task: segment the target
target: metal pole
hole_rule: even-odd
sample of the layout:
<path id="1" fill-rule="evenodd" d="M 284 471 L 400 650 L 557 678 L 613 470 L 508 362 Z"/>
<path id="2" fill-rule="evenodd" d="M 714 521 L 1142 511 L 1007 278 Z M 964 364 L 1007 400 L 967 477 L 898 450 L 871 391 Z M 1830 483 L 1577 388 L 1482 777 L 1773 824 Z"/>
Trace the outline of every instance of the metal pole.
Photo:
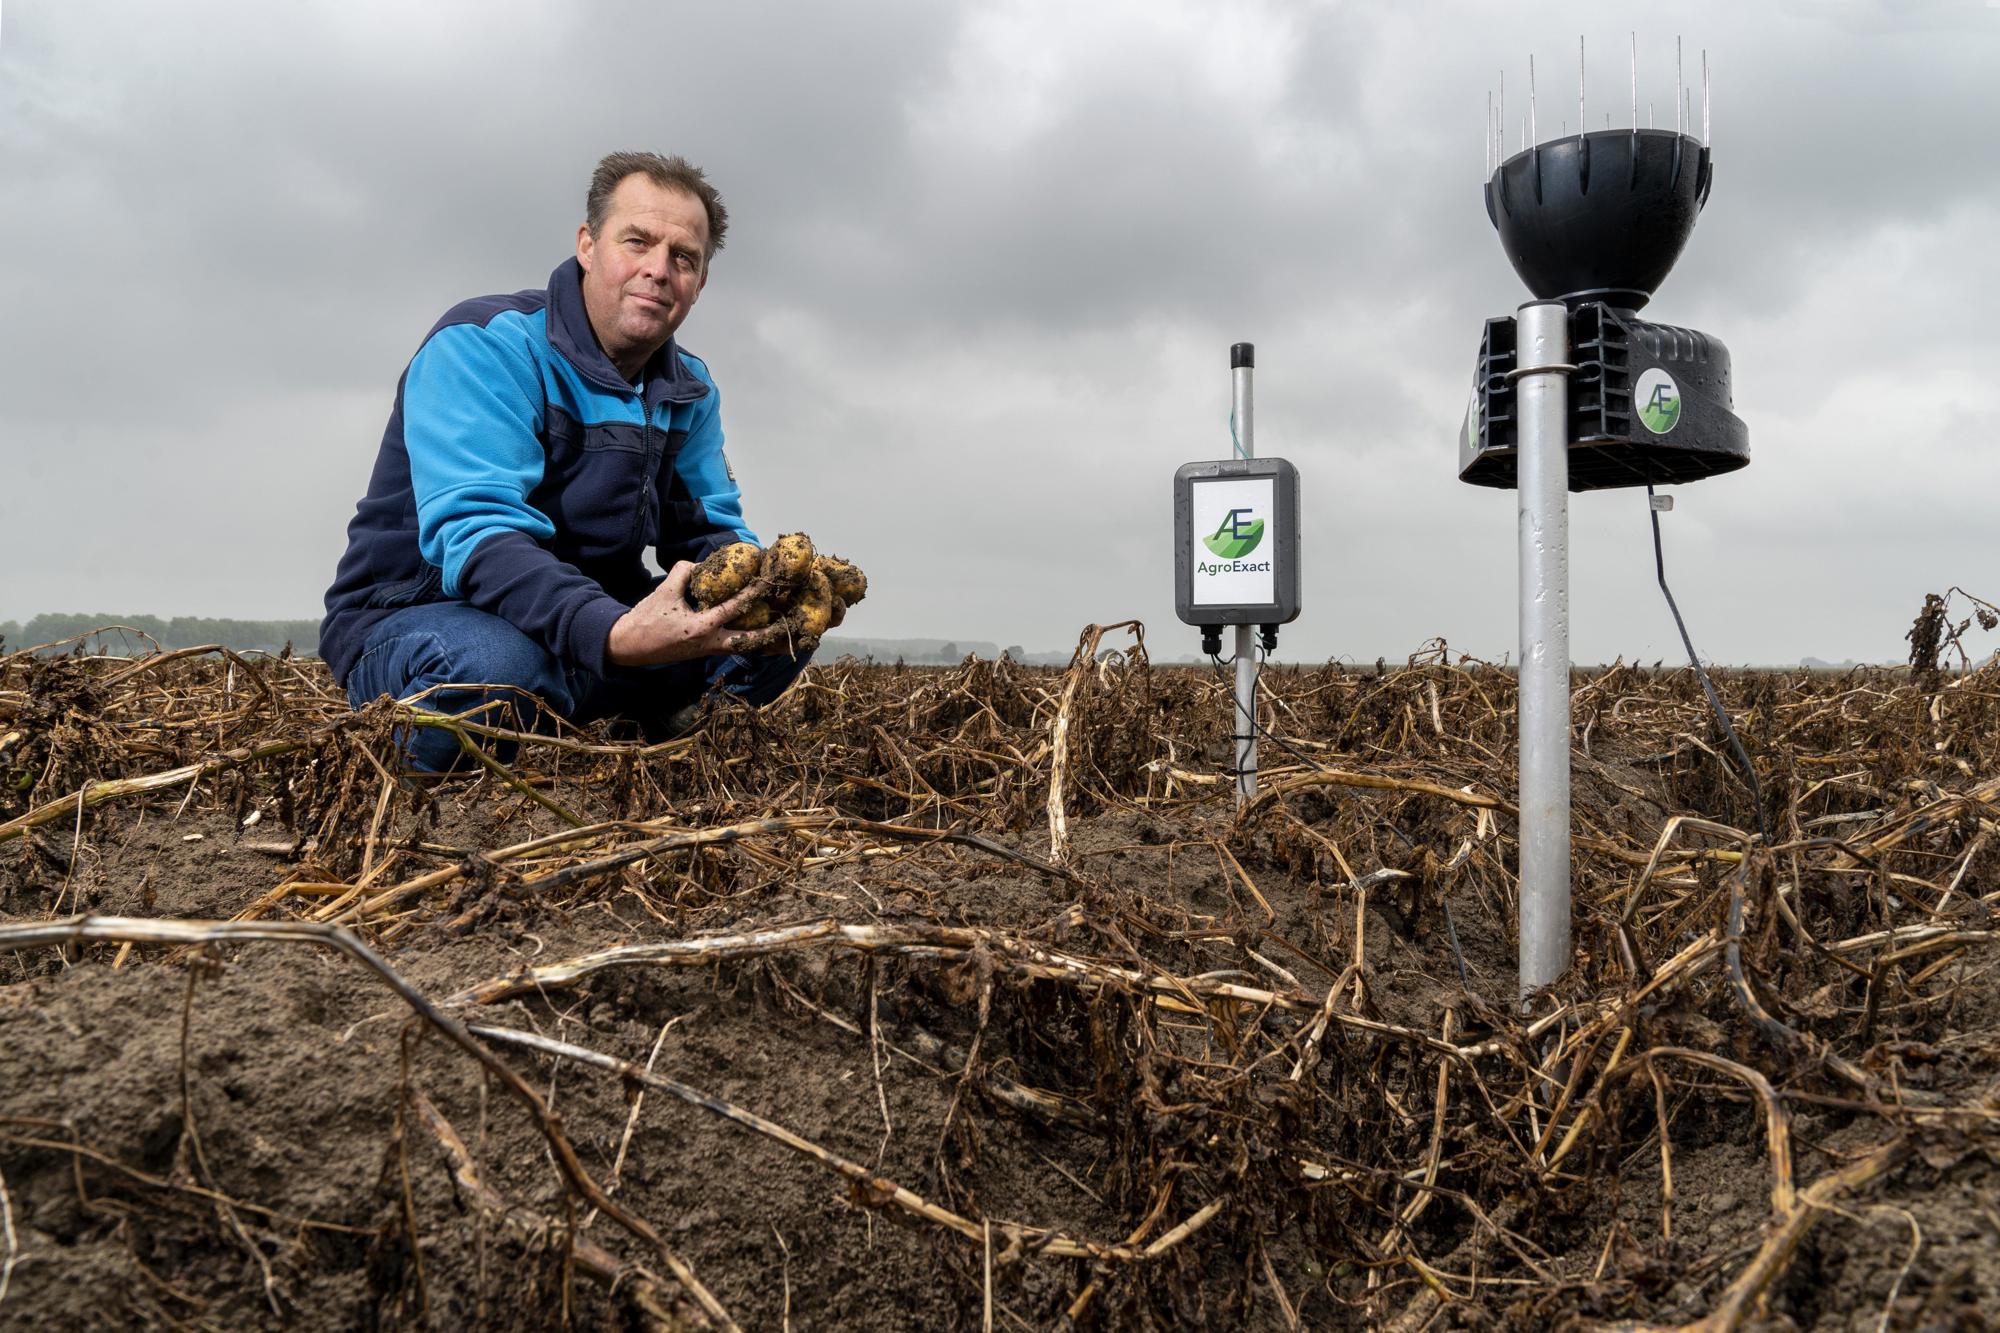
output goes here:
<path id="1" fill-rule="evenodd" d="M 1560 302 L 1532 302 L 1518 308 L 1520 414 L 1518 468 L 1520 813 L 1519 980 L 1521 999 L 1555 981 L 1571 963 L 1568 575 L 1567 484 L 1569 333 L 1567 308 Z"/>
<path id="2" fill-rule="evenodd" d="M 1257 672 L 1252 625 L 1242 624 L 1235 626 L 1234 645 L 1235 662 L 1233 732 L 1235 739 L 1237 805 L 1241 808 L 1254 797 L 1256 789 L 1257 749 L 1254 724 Z M 1232 389 L 1232 424 L 1236 454 L 1245 460 L 1254 457 L 1254 406 L 1252 384 L 1254 365 L 1254 345 L 1240 342 L 1231 347 Z"/>

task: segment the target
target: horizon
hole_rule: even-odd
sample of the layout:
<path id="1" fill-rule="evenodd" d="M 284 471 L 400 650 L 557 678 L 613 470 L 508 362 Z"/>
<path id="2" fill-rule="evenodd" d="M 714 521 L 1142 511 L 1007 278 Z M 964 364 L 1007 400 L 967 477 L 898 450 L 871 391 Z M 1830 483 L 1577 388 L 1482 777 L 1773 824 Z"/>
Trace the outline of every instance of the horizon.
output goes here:
<path id="1" fill-rule="evenodd" d="M 959 661 L 968 655 L 990 660 L 1005 655 L 1031 665 L 1049 665 L 1033 659 L 1069 658 L 1075 647 L 1010 644 L 972 636 L 910 635 L 892 637 L 834 633 L 827 634 L 822 645 L 835 651 L 817 660 L 830 662 L 852 654 L 886 665 L 889 659 L 879 649 L 910 655 L 958 647 L 948 661 Z M 317 618 L 162 617 L 150 612 L 98 619 L 86 613 L 50 612 L 24 621 L 0 620 L 0 637 L 9 653 L 46 645 L 14 641 L 20 633 L 43 617 L 95 622 L 89 627 L 58 636 L 60 640 L 143 631 L 134 622 L 217 622 L 240 625 L 318 626 Z M 1471 661 L 1506 671 L 1515 670 L 1510 649 L 1493 658 L 1451 648 L 1448 642 L 1434 635 L 1410 650 L 1368 655 L 1340 654 L 1321 659 L 1293 659 L 1276 652 L 1265 660 L 1270 667 L 1307 669 L 1335 665 L 1359 670 L 1372 669 L 1380 663 L 1410 662 L 1435 653 L 1440 644 L 1463 663 Z M 1827 670 L 1908 668 L 1909 659 L 1829 659 L 1805 653 L 1796 660 L 1730 661 L 1702 655 L 1703 666 L 1723 670 Z M 1685 657 L 1659 656 L 1648 666 L 1645 654 L 1621 655 L 1598 661 L 1571 660 L 1573 672 L 1603 671 L 1620 665 L 1636 669 L 1671 671 L 1691 669 Z M 1213 665 L 1197 653 L 1148 648 L 1149 658 L 1157 666 Z M 1968 652 L 1966 669 L 1979 669 L 2000 657 L 2000 648 Z M 221 645 L 243 651 L 277 651 L 242 647 L 238 642 Z M 1122 650 L 1120 645 L 1100 646 L 1099 655 Z M 317 653 L 300 653 L 317 661 Z"/>

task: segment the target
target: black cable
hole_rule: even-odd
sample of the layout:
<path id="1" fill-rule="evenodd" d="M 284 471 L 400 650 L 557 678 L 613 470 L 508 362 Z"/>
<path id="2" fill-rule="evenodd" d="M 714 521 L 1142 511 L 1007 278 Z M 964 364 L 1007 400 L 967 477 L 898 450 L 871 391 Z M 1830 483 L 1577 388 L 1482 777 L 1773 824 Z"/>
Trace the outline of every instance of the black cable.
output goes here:
<path id="1" fill-rule="evenodd" d="M 1770 844 L 1772 840 L 1761 787 L 1750 759 L 1693 645 L 1665 576 L 1659 512 L 1654 503 L 1654 486 L 1648 482 L 1647 492 L 1658 583 L 1676 623 L 1691 665 L 1697 674 L 1709 704 L 1727 738 L 1732 751 L 1751 790 L 1760 829 L 1766 844 Z"/>
<path id="2" fill-rule="evenodd" d="M 1441 893 L 1438 900 L 1442 910 L 1450 943 L 1463 989 L 1470 993 L 1470 980 L 1465 960 L 1458 939 L 1450 903 Z M 1321 772 L 1331 771 L 1307 755 L 1299 751 L 1256 720 L 1253 712 L 1247 716 L 1255 733 L 1259 733 L 1314 770 Z M 1241 704 L 1234 700 L 1233 681 L 1228 678 L 1224 661 L 1218 654 L 1210 653 L 1210 658 L 1222 683 L 1229 688 L 1235 712 L 1244 714 Z M 1417 844 L 1392 822 L 1383 821 L 1383 826 L 1413 852 L 1418 850 Z M 1256 655 L 1259 672 L 1268 657 L 1268 653 L 1258 647 Z M 1231 740 L 1239 739 L 1240 735 L 1232 733 Z"/>
<path id="3" fill-rule="evenodd" d="M 1234 697 L 1233 681 L 1227 675 L 1227 665 L 1219 655 L 1211 653 L 1210 658 L 1223 682 L 1228 687 L 1233 706 L 1233 711 L 1250 723 L 1253 733 L 1249 738 L 1233 730 L 1230 740 L 1251 739 L 1260 734 L 1312 769 L 1321 772 L 1330 771 L 1262 725 L 1254 716 L 1254 710 L 1247 712 Z M 1253 646 L 1259 673 L 1268 656 L 1262 649 Z"/>

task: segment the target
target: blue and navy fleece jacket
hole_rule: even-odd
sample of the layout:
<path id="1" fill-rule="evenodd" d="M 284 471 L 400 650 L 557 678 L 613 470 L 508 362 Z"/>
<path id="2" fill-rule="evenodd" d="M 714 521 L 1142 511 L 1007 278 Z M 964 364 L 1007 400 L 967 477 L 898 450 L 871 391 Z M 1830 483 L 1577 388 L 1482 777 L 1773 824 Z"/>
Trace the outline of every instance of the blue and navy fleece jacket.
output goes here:
<path id="1" fill-rule="evenodd" d="M 670 341 L 648 363 L 637 386 L 623 379 L 595 340 L 584 306 L 580 267 L 573 258 L 553 272 L 547 290 L 478 298 L 456 306 L 433 328 L 403 374 L 369 486 L 348 529 L 349 544 L 326 596 L 320 653 L 343 685 L 373 625 L 399 606 L 456 599 L 506 619 L 563 660 L 602 676 L 611 625 L 659 583 L 641 557 L 653 545 L 662 569 L 738 540 L 755 541 L 741 514 L 740 495 L 725 461 L 717 391 L 705 364 Z"/>

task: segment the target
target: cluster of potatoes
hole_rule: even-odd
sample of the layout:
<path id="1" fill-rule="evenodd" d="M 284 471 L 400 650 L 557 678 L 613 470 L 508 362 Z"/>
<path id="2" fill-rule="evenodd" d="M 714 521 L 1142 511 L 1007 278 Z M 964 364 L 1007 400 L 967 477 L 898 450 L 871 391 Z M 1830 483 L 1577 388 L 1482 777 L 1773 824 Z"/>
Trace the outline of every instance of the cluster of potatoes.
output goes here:
<path id="1" fill-rule="evenodd" d="M 766 588 L 729 627 L 747 631 L 783 625 L 789 634 L 775 646 L 802 649 L 813 647 L 831 626 L 840 622 L 847 608 L 865 597 L 868 579 L 859 567 L 838 557 L 818 553 L 806 533 L 784 534 L 764 550 L 748 542 L 733 543 L 712 553 L 692 573 L 687 591 L 696 606 L 704 610 L 720 605 L 761 579 Z"/>

